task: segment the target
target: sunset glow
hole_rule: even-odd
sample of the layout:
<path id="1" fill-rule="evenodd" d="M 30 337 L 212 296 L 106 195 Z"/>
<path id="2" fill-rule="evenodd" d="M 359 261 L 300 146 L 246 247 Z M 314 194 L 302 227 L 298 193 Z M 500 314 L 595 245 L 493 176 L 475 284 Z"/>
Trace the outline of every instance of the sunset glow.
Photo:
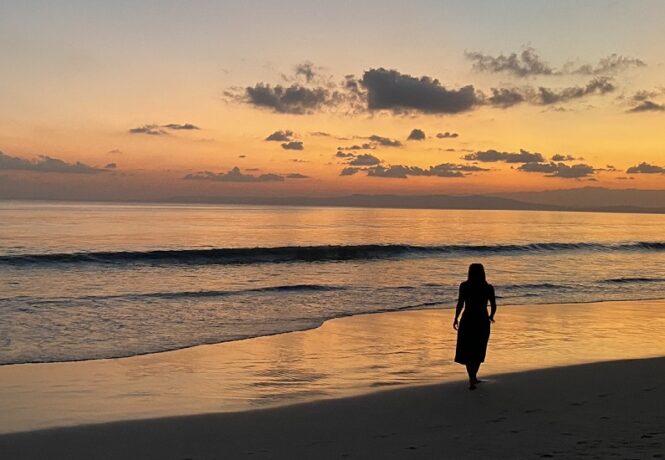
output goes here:
<path id="1" fill-rule="evenodd" d="M 218 2 L 126 4 L 122 3 L 58 2 L 4 5 L 0 17 L 0 52 L 9 71 L 0 76 L 0 193 L 4 198 L 163 199 L 180 196 L 343 195 L 353 193 L 439 193 L 462 194 L 600 186 L 610 188 L 662 188 L 665 183 L 665 147 L 661 131 L 665 117 L 665 81 L 662 76 L 665 34 L 660 26 L 665 10 L 661 1 L 562 3 L 514 2 L 499 5 L 492 2 L 419 2 L 404 5 L 399 2 L 367 2 L 362 5 L 291 2 L 282 5 Z M 541 155 L 530 162 L 503 156 L 487 161 L 474 158 L 476 152 L 492 151 L 518 154 L 521 150 Z M 64 162 L 46 165 L 44 156 Z M 408 139 L 414 129 L 425 135 Z M 239 175 L 225 176 L 237 166 Z"/>

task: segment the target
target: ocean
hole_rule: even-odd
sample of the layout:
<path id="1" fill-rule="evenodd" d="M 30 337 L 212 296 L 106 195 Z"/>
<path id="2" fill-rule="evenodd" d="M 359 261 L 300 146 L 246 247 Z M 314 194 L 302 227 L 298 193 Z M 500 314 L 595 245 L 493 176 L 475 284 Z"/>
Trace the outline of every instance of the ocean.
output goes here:
<path id="1" fill-rule="evenodd" d="M 131 356 L 313 328 L 332 318 L 374 312 L 454 307 L 459 283 L 464 280 L 469 263 L 483 262 L 501 306 L 558 303 L 584 303 L 611 300 L 659 299 L 665 297 L 665 215 L 516 211 L 438 210 L 139 204 L 60 203 L 0 201 L 0 364 L 71 361 Z"/>

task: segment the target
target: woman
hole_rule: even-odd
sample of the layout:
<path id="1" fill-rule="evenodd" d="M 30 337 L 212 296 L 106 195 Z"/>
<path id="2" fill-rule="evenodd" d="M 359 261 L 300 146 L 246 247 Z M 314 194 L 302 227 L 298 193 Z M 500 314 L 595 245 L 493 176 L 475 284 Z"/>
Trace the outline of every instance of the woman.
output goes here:
<path id="1" fill-rule="evenodd" d="M 490 333 L 490 322 L 494 322 L 494 316 L 496 312 L 496 300 L 493 286 L 487 283 L 483 264 L 475 263 L 469 266 L 468 279 L 460 284 L 459 295 L 453 327 L 458 332 L 455 362 L 465 364 L 469 378 L 469 390 L 476 390 L 476 384 L 480 382 L 477 378 L 477 373 L 481 364 L 485 358 L 487 345 Z M 492 310 L 488 316 L 487 305 L 489 301 Z M 463 309 L 462 320 L 458 321 L 459 316 Z"/>

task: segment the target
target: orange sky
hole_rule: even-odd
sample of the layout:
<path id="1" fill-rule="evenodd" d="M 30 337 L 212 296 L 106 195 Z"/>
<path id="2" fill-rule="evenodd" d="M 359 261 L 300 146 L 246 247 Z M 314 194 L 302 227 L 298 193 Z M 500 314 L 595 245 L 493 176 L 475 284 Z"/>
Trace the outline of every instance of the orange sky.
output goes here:
<path id="1" fill-rule="evenodd" d="M 5 5 L 0 12 L 0 50 L 6 69 L 0 77 L 0 193 L 10 196 L 62 193 L 83 198 L 102 191 L 105 198 L 160 198 L 178 195 L 332 195 L 350 193 L 480 193 L 599 186 L 614 188 L 665 188 L 665 81 L 662 77 L 665 33 L 657 25 L 665 10 L 659 2 L 593 2 L 596 9 L 561 1 L 546 18 L 538 13 L 553 6 L 538 1 L 516 14 L 476 15 L 482 2 L 419 2 L 413 4 L 415 17 L 405 17 L 398 3 L 387 2 L 382 21 L 366 23 L 373 11 L 368 1 L 339 29 L 330 18 L 342 19 L 338 10 L 318 14 L 314 6 L 295 1 L 303 30 L 282 31 L 286 13 L 269 7 L 256 15 L 240 2 L 227 5 L 195 4 L 183 13 L 167 1 L 160 9 L 122 5 L 103 7 L 74 2 L 56 6 Z M 465 155 L 488 151 L 516 154 L 523 150 L 541 154 L 540 172 L 525 172 L 523 162 L 475 161 Z M 277 95 L 276 90 L 328 91 L 321 103 L 305 107 Z M 302 142 L 303 150 L 288 150 L 264 138 L 277 131 L 293 131 L 287 142 Z M 457 168 L 480 167 L 487 171 L 462 171 L 459 177 L 441 177 L 426 171 L 441 163 Z M 503 88 L 523 98 L 509 106 L 493 102 L 491 90 Z M 341 176 L 341 171 L 361 155 L 373 155 L 376 163 L 359 165 L 355 175 Z M 406 178 L 370 177 L 393 166 L 412 167 Z M 394 86 L 385 87 L 368 79 L 393 71 Z M 452 107 L 466 85 L 473 85 L 472 101 Z M 41 164 L 40 154 L 66 162 L 64 170 Z M 387 147 L 369 139 L 373 134 L 401 142 L 399 147 Z M 370 143 L 368 150 L 343 149 L 349 157 L 335 157 L 338 148 Z M 361 91 L 352 95 L 342 82 L 348 74 Z M 268 100 L 252 96 L 251 89 L 268 87 Z M 413 128 L 425 132 L 425 140 L 406 140 Z M 66 170 L 76 161 L 92 168 L 88 172 Z M 587 173 L 565 175 L 573 165 L 585 165 Z M 240 169 L 240 178 L 218 176 L 236 167 Z M 183 178 L 201 171 L 214 173 L 191 181 Z M 263 174 L 274 174 L 286 180 L 257 180 Z M 555 153 L 575 158 L 551 163 Z M 192 125 L 199 129 L 174 129 L 167 124 Z M 456 133 L 457 137 L 437 138 L 437 133 Z M 131 131 L 148 125 L 151 133 Z M 372 107 L 372 101 L 380 100 L 384 107 Z M 392 37 L 400 29 L 401 41 Z M 645 165 L 627 174 L 628 168 Z M 297 173 L 307 178 L 288 178 Z"/>

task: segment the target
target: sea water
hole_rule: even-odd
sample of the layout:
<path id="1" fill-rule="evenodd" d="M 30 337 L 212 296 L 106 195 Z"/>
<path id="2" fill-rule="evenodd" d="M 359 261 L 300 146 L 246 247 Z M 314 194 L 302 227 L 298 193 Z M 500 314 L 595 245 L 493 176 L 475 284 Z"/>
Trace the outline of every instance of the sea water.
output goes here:
<path id="1" fill-rule="evenodd" d="M 580 303 L 608 300 L 656 299 L 665 297 L 665 215 L 518 211 L 438 210 L 194 205 L 0 202 L 0 364 L 69 361 L 130 356 L 317 327 L 328 319 L 364 313 L 431 308 L 454 308 L 458 288 L 471 262 L 482 262 L 497 293 L 499 305 L 526 305 L 533 309 L 548 303 Z"/>

